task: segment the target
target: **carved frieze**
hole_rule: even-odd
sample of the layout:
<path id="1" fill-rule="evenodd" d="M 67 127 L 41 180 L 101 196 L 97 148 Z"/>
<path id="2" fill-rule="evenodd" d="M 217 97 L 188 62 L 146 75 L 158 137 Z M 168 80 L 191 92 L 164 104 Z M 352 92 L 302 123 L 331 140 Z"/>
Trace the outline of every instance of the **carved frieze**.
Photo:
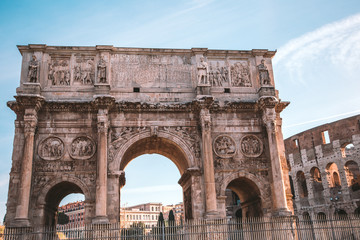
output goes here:
<path id="1" fill-rule="evenodd" d="M 96 146 L 94 142 L 91 138 L 85 136 L 82 136 L 75 138 L 71 144 L 69 151 L 70 156 L 74 159 L 88 159 L 92 157 L 95 154 L 96 150 Z"/>
<path id="2" fill-rule="evenodd" d="M 74 75 L 74 85 L 78 84 L 83 85 L 92 85 L 94 82 L 95 74 L 94 57 L 84 56 L 78 56 L 76 59 L 76 64 L 73 71 Z"/>
<path id="3" fill-rule="evenodd" d="M 215 67 L 214 68 L 210 62 L 209 71 L 208 78 L 209 76 L 209 82 L 213 85 L 211 86 L 219 87 L 224 86 L 224 85 L 229 83 L 229 70 L 227 66 L 221 66 L 220 68 L 219 62 L 217 62 Z"/>
<path id="4" fill-rule="evenodd" d="M 35 172 L 66 172 L 73 171 L 74 169 L 73 162 L 67 161 L 47 161 L 45 162 L 37 162 L 35 165 Z"/>
<path id="5" fill-rule="evenodd" d="M 119 128 L 115 128 L 111 129 L 110 138 L 110 142 L 111 142 L 108 148 L 108 160 L 109 162 L 113 161 L 114 158 L 117 151 L 121 145 L 132 137 L 138 134 L 142 133 L 146 131 L 150 131 L 148 127 L 121 127 Z"/>
<path id="6" fill-rule="evenodd" d="M 263 151 L 263 144 L 262 142 L 257 136 L 253 135 L 245 135 L 245 136 L 241 138 L 240 144 L 240 148 L 243 155 L 247 157 L 257 157 L 261 155 Z"/>
<path id="7" fill-rule="evenodd" d="M 32 55 L 32 59 L 29 63 L 28 72 L 27 79 L 28 77 L 28 82 L 34 83 L 38 82 L 38 78 L 39 62 L 37 60 L 35 55 Z"/>
<path id="8" fill-rule="evenodd" d="M 216 155 L 222 158 L 230 158 L 234 156 L 236 152 L 236 146 L 235 142 L 230 136 L 224 135 L 220 135 L 216 137 L 213 142 L 213 149 Z"/>
<path id="9" fill-rule="evenodd" d="M 47 160 L 57 160 L 63 157 L 63 156 L 65 152 L 65 146 L 63 142 L 60 138 L 53 136 L 51 136 L 41 141 L 38 147 L 38 154 L 42 159 Z"/>
<path id="10" fill-rule="evenodd" d="M 237 62 L 231 66 L 231 76 L 232 86 L 237 87 L 250 87 L 253 85 L 251 84 L 250 71 L 249 66 L 247 62 Z"/>
<path id="11" fill-rule="evenodd" d="M 48 67 L 48 80 L 50 80 L 52 85 L 55 86 L 66 86 L 70 85 L 70 76 L 69 59 L 62 59 L 64 58 L 56 59 L 56 58 L 51 60 Z"/>

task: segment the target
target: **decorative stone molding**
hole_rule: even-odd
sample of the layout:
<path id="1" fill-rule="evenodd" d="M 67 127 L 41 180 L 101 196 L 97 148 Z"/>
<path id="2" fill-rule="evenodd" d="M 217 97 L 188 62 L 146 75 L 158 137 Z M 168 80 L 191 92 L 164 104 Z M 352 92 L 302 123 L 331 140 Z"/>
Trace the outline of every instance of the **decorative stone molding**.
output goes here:
<path id="1" fill-rule="evenodd" d="M 263 150 L 263 145 L 262 141 L 256 136 L 254 135 L 246 135 L 242 137 L 240 141 L 240 148 L 243 155 L 247 157 L 258 157 L 262 154 Z"/>
<path id="2" fill-rule="evenodd" d="M 69 153 L 72 158 L 75 159 L 83 160 L 91 158 L 95 153 L 96 151 L 96 146 L 94 142 L 90 137 L 85 136 L 81 136 L 76 138 L 72 141 L 69 151 Z"/>
<path id="3" fill-rule="evenodd" d="M 39 145 L 38 146 L 38 153 L 39 157 L 45 160 L 56 160 L 60 159 L 64 156 L 65 150 L 65 146 L 62 140 L 58 137 L 54 136 L 50 136 L 50 137 L 43 139 Z"/>
<path id="4" fill-rule="evenodd" d="M 218 156 L 222 158 L 229 158 L 233 157 L 236 153 L 236 146 L 235 142 L 230 136 L 226 135 L 220 135 L 216 137 L 213 142 L 213 147 L 214 153 Z"/>

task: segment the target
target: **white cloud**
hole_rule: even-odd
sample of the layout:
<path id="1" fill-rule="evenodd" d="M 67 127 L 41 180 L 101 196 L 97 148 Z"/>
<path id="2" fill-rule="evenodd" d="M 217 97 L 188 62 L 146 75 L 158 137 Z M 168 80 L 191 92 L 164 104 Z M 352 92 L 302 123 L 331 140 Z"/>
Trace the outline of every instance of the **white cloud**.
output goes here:
<path id="1" fill-rule="evenodd" d="M 303 77 L 304 71 L 304 66 L 308 64 L 315 64 L 327 61 L 332 65 L 342 67 L 344 71 L 351 72 L 359 68 L 360 62 L 360 14 L 356 14 L 345 19 L 328 24 L 315 30 L 290 41 L 278 50 L 273 62 L 277 69 L 285 69 L 289 74 L 291 79 L 289 80 L 300 82 L 306 85 L 306 81 Z"/>
<path id="2" fill-rule="evenodd" d="M 152 186 L 137 188 L 132 188 L 126 189 L 125 187 L 122 191 L 123 194 L 134 194 L 151 193 L 160 192 L 179 191 L 179 188 L 181 191 L 181 187 L 178 185 L 161 185 L 157 186 Z"/>

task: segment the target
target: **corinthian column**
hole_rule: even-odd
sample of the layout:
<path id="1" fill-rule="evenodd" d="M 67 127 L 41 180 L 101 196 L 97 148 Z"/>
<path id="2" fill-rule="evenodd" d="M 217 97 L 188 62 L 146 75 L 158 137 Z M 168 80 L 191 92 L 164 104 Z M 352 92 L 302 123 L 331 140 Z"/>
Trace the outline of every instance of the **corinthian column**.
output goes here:
<path id="1" fill-rule="evenodd" d="M 30 225 L 28 217 L 29 206 L 31 185 L 32 171 L 33 160 L 34 138 L 35 131 L 37 123 L 37 115 L 35 109 L 26 109 L 24 119 L 24 134 L 25 142 L 22 162 L 21 166 L 20 181 L 19 197 L 18 202 L 16 209 L 16 214 L 15 219 L 16 223 L 20 226 L 28 226 Z"/>
<path id="2" fill-rule="evenodd" d="M 202 133 L 202 146 L 203 154 L 202 152 L 204 173 L 205 191 L 206 215 L 207 218 L 216 217 L 218 213 L 217 210 L 216 194 L 215 185 L 214 171 L 213 158 L 212 150 L 211 127 L 211 116 L 208 109 L 201 109 L 200 113 L 200 117 Z"/>
<path id="3" fill-rule="evenodd" d="M 266 126 L 268 136 L 268 140 L 270 153 L 271 164 L 272 180 L 273 188 L 272 186 L 273 196 L 273 204 L 276 215 L 283 215 L 291 214 L 287 206 L 285 187 L 284 181 L 286 181 L 285 176 L 283 176 L 282 165 L 282 160 L 285 160 L 285 155 L 281 130 L 281 119 L 276 116 L 275 106 L 269 105 L 271 106 L 264 106 L 263 111 L 263 121 Z"/>
<path id="4" fill-rule="evenodd" d="M 107 212 L 107 137 L 109 124 L 108 123 L 108 109 L 99 109 L 97 117 L 98 137 L 97 163 L 97 170 L 96 193 L 96 206 L 95 210 L 96 216 L 92 223 L 100 224 L 103 223 L 108 223 Z"/>

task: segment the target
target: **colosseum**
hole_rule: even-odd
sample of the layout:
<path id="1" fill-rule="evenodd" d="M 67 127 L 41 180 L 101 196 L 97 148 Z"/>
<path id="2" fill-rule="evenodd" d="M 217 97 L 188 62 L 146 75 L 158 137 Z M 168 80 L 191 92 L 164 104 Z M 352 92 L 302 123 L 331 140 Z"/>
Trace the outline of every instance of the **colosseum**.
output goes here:
<path id="1" fill-rule="evenodd" d="M 292 191 L 295 214 L 311 217 L 324 217 L 336 214 L 360 214 L 360 173 L 359 169 L 360 159 L 360 115 L 351 117 L 316 127 L 287 138 L 285 142 L 286 155 L 289 167 L 289 174 Z"/>

